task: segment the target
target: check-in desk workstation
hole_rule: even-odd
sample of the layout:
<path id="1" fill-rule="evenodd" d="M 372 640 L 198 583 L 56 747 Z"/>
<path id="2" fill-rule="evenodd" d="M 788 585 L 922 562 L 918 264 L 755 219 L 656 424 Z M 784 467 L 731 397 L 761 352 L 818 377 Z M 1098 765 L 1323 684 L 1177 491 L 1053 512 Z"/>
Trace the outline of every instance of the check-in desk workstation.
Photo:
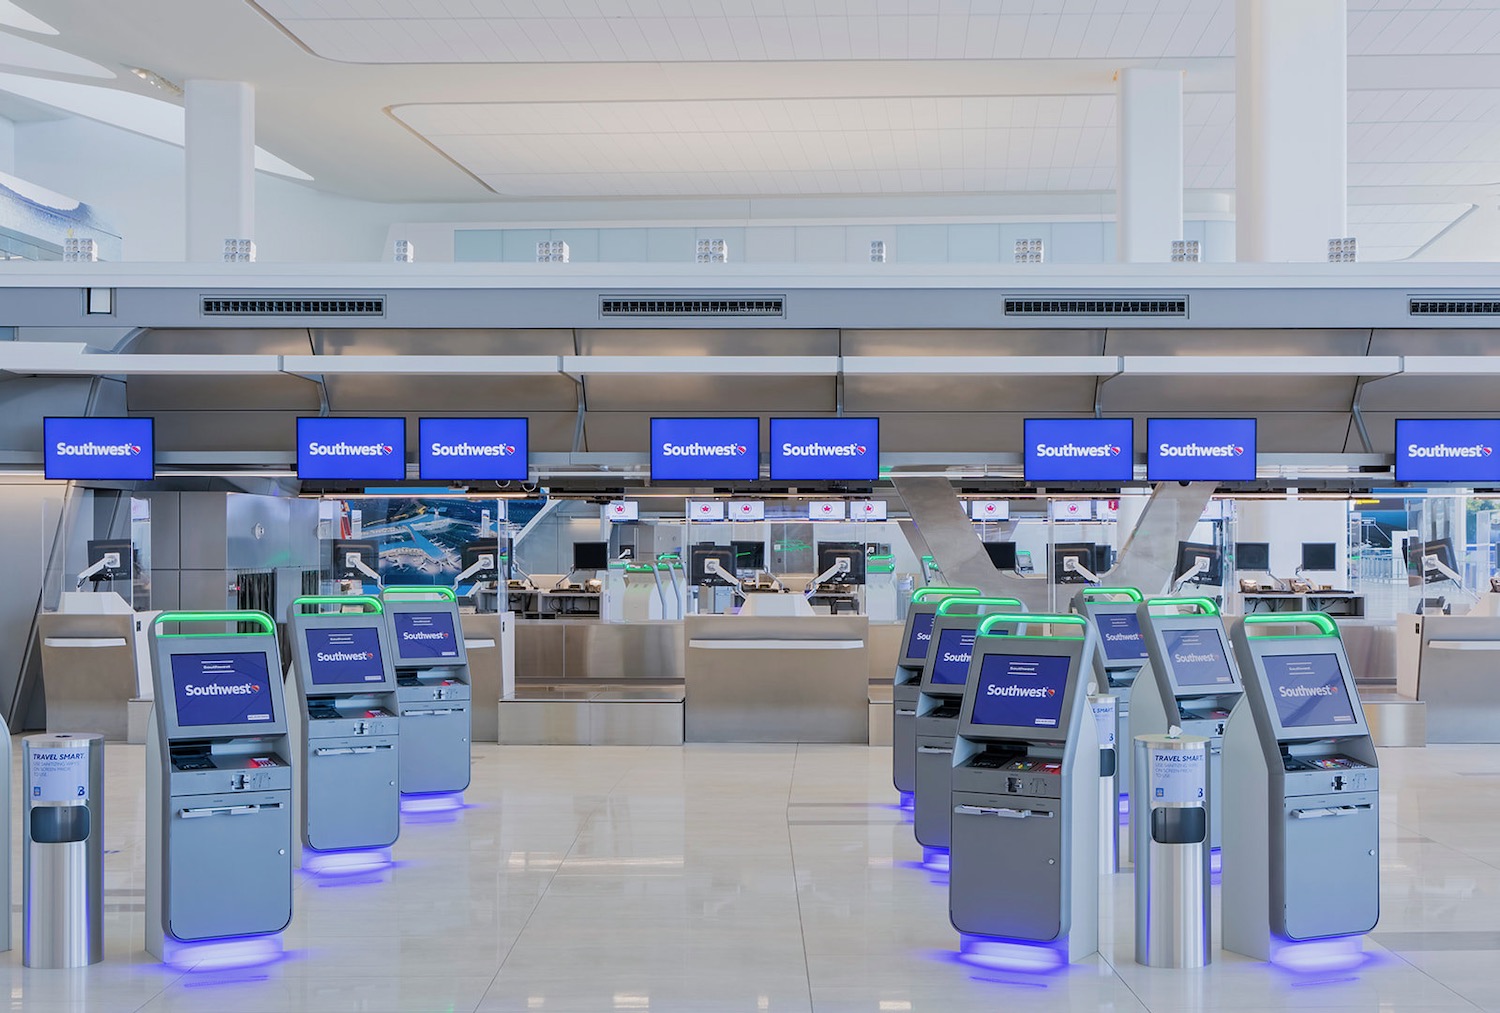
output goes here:
<path id="1" fill-rule="evenodd" d="M 1118 764 L 1116 782 L 1121 796 L 1128 796 L 1132 779 L 1132 736 L 1130 720 L 1130 697 L 1135 680 L 1149 657 L 1139 623 L 1138 608 L 1144 597 L 1136 588 L 1098 588 L 1083 589 L 1075 595 L 1070 611 L 1086 616 L 1093 624 L 1096 634 L 1092 667 L 1097 693 L 1115 696 L 1116 741 L 1126 747 L 1116 751 Z"/>
<path id="2" fill-rule="evenodd" d="M 1251 615 L 1235 625 L 1232 636 L 1244 682 L 1245 702 L 1234 711 L 1224 734 L 1224 789 L 1230 801 L 1223 809 L 1222 937 L 1224 948 L 1259 959 L 1288 963 L 1299 946 L 1318 947 L 1322 967 L 1340 956 L 1358 960 L 1361 936 L 1373 930 L 1379 917 L 1379 775 L 1377 757 L 1338 628 L 1326 614 Z"/>
<path id="3" fill-rule="evenodd" d="M 459 796 L 470 784 L 471 695 L 469 671 L 455 595 L 449 589 L 433 587 L 392 587 L 384 590 L 380 599 L 387 620 L 397 681 L 396 692 L 400 719 L 399 784 L 404 806 L 425 804 L 420 796 Z"/>
<path id="4" fill-rule="evenodd" d="M 916 715 L 922 673 L 926 664 L 937 608 L 947 596 L 978 596 L 978 588 L 924 587 L 915 591 L 909 604 L 893 678 L 892 754 L 894 786 L 900 794 L 903 808 L 912 807 L 915 789 L 916 741 Z"/>
<path id="5" fill-rule="evenodd" d="M 1492 614 L 1449 615 L 1438 613 L 1417 615 L 1404 614 L 1397 617 L 1397 692 L 1401 697 L 1422 702 L 1425 709 L 1426 741 L 1435 743 L 1500 742 L 1500 618 Z M 1489 601 L 1483 598 L 1476 612 L 1488 612 Z"/>

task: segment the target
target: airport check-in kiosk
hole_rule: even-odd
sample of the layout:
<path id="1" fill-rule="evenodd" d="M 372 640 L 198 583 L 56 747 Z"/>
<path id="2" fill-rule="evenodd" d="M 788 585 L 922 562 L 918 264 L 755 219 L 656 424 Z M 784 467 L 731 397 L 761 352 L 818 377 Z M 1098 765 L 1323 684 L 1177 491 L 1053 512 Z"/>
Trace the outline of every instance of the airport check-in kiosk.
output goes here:
<path id="1" fill-rule="evenodd" d="M 1071 608 L 1073 612 L 1087 616 L 1094 624 L 1097 635 L 1093 666 L 1097 691 L 1116 697 L 1116 741 L 1126 747 L 1117 751 L 1118 767 L 1116 783 L 1122 797 L 1128 796 L 1132 779 L 1132 736 L 1130 722 L 1130 697 L 1134 681 L 1149 657 L 1136 611 L 1144 596 L 1135 588 L 1087 588 L 1075 595 Z"/>
<path id="2" fill-rule="evenodd" d="M 471 697 L 469 672 L 456 600 L 452 590 L 436 587 L 394 587 L 385 589 L 381 597 L 392 644 L 400 720 L 399 787 L 403 795 L 462 793 L 470 782 Z"/>
<path id="3" fill-rule="evenodd" d="M 183 944 L 280 933 L 292 915 L 292 799 L 294 775 L 275 622 L 263 612 L 237 612 L 167 612 L 157 617 L 150 628 L 154 699 L 146 740 L 146 950 L 168 962 Z M 251 632 L 202 632 L 204 624 L 259 627 Z M 167 624 L 177 624 L 183 632 L 164 633 Z"/>
<path id="4" fill-rule="evenodd" d="M 1131 687 L 1131 735 L 1165 735 L 1174 726 L 1184 734 L 1209 738 L 1210 811 L 1209 816 L 1210 848 L 1221 847 L 1222 782 L 1222 740 L 1227 720 L 1242 695 L 1241 676 L 1216 604 L 1208 598 L 1151 598 L 1138 606 L 1139 626 L 1145 638 L 1149 660 Z M 1136 806 L 1131 806 L 1132 840 Z"/>
<path id="5" fill-rule="evenodd" d="M 288 686 L 294 716 L 292 730 L 297 749 L 299 829 L 303 846 L 316 853 L 390 847 L 399 835 L 399 732 L 397 685 L 387 627 L 379 599 L 367 596 L 310 596 L 296 599 L 289 608 L 288 627 L 294 666 Z M 305 613 L 305 608 L 332 605 L 341 611 Z"/>
<path id="6" fill-rule="evenodd" d="M 1236 709 L 1224 736 L 1224 788 L 1234 803 L 1224 809 L 1223 948 L 1263 960 L 1274 960 L 1288 945 L 1339 939 L 1357 956 L 1360 936 L 1374 929 L 1379 915 L 1379 782 L 1377 758 L 1348 659 L 1334 621 L 1322 613 L 1248 615 L 1233 631 L 1234 646 L 1245 680 L 1245 705 Z"/>
<path id="7" fill-rule="evenodd" d="M 902 806 L 910 806 L 915 788 L 915 760 L 916 710 L 920 682 L 937 607 L 945 597 L 960 595 L 973 596 L 979 593 L 976 588 L 924 587 L 914 592 L 908 608 L 902 640 L 902 645 L 893 676 L 892 742 L 893 746 L 893 785 L 901 794 Z"/>
<path id="8" fill-rule="evenodd" d="M 1052 948 L 1062 960 L 1075 961 L 1097 951 L 1099 739 L 1087 703 L 1095 631 L 1084 616 L 1028 615 L 1025 634 L 1000 635 L 1007 618 L 996 614 L 981 622 L 960 714 L 953 762 L 950 875 L 950 919 L 963 938 L 963 951 L 980 957 L 997 946 L 1024 944 Z M 1036 633 L 1045 625 L 1052 635 Z"/>
<path id="9" fill-rule="evenodd" d="M 918 693 L 915 744 L 915 787 L 913 819 L 914 836 L 924 848 L 924 861 L 932 861 L 948 849 L 951 818 L 950 804 L 952 759 L 960 707 L 971 670 L 971 657 L 980 624 L 990 612 L 1014 613 L 1024 611 L 1024 606 L 1017 598 L 945 597 L 938 606 Z M 994 629 L 995 636 L 1018 629 L 1014 621 Z"/>

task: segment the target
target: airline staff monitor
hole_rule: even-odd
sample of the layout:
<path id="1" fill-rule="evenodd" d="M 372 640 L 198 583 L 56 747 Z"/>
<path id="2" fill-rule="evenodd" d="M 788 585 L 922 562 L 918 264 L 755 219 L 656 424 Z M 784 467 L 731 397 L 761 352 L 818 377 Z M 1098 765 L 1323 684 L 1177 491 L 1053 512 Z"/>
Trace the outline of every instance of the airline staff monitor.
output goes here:
<path id="1" fill-rule="evenodd" d="M 840 481 L 876 481 L 879 477 L 879 420 L 875 418 L 771 418 L 770 423 L 770 476 L 772 480 Z"/>

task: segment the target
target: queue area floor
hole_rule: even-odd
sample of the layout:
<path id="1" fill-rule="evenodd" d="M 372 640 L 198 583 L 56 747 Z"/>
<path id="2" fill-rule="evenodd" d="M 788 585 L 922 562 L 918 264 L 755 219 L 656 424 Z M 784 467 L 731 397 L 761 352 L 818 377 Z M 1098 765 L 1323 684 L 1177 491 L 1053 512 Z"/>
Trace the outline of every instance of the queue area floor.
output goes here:
<path id="1" fill-rule="evenodd" d="M 1296 974 L 1216 950 L 1212 966 L 1197 970 L 1150 970 L 1133 963 L 1132 879 L 1128 873 L 1105 878 L 1102 954 L 1061 972 L 1034 977 L 973 967 L 953 959 L 958 938 L 947 922 L 947 881 L 918 867 L 920 853 L 889 784 L 889 749 L 858 746 L 476 747 L 468 809 L 404 824 L 394 867 L 384 877 L 340 883 L 297 873 L 295 914 L 281 961 L 256 968 L 183 973 L 157 966 L 142 950 L 144 872 L 142 747 L 111 743 L 106 749 L 106 960 L 72 972 L 25 969 L 20 959 L 20 886 L 15 894 L 16 949 L 0 956 L 0 1008 L 38 1013 L 69 1011 L 521 1011 L 547 1013 L 778 1011 L 873 1013 L 982 1010 L 1264 1010 L 1375 1011 L 1500 1009 L 1500 746 L 1447 746 L 1384 751 L 1383 916 L 1364 965 L 1352 971 Z"/>

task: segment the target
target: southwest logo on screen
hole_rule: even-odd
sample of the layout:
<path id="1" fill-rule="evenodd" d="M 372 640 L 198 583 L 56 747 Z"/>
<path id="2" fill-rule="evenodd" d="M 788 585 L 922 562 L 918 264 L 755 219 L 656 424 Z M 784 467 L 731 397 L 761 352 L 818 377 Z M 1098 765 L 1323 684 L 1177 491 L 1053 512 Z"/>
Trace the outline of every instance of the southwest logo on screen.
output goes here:
<path id="1" fill-rule="evenodd" d="M 1143 635 L 1138 633 L 1134 634 L 1124 633 L 1110 634 L 1108 633 L 1104 635 L 1104 640 L 1112 642 L 1119 642 L 1140 641 Z"/>
<path id="2" fill-rule="evenodd" d="M 433 442 L 430 446 L 430 451 L 433 457 L 506 457 L 516 454 L 516 446 L 508 444 L 472 444 L 464 442 L 451 444 Z"/>
<path id="3" fill-rule="evenodd" d="M 1333 686 L 1311 687 L 1304 686 L 1291 688 L 1285 687 L 1279 687 L 1279 695 L 1284 698 L 1331 697 L 1337 695 L 1337 691 Z"/>
<path id="4" fill-rule="evenodd" d="M 942 658 L 943 662 L 956 663 L 967 663 L 971 661 L 972 653 L 962 653 L 944 652 Z"/>
<path id="5" fill-rule="evenodd" d="M 341 441 L 337 443 L 326 444 L 313 441 L 308 444 L 307 453 L 311 456 L 363 456 L 367 457 L 386 456 L 393 454 L 394 448 L 389 444 L 352 444 Z"/>
<path id="6" fill-rule="evenodd" d="M 245 683 L 234 685 L 211 684 L 207 686 L 185 685 L 183 691 L 185 696 L 235 696 L 252 695 L 259 692 L 261 688 L 258 684 Z"/>
<path id="7" fill-rule="evenodd" d="M 445 632 L 440 631 L 436 632 L 402 632 L 402 639 L 410 641 L 435 640 L 447 639 L 449 635 Z"/>
<path id="8" fill-rule="evenodd" d="M 988 696 L 1017 697 L 1035 699 L 1042 699 L 1054 697 L 1056 693 L 1055 688 L 1047 687 L 1024 687 L 1013 684 L 1006 686 L 989 685 L 986 692 Z"/>
<path id="9" fill-rule="evenodd" d="M 142 446 L 133 443 L 115 444 L 99 444 L 91 442 L 79 443 L 71 443 L 60 441 L 55 444 L 55 453 L 61 456 L 122 457 L 139 456 L 142 452 Z"/>
<path id="10" fill-rule="evenodd" d="M 1118 457 L 1122 452 L 1122 448 L 1116 444 L 1104 444 L 1088 446 L 1069 443 L 1054 445 L 1039 442 L 1035 447 L 1035 454 L 1039 457 L 1091 457 L 1095 458 Z"/>
<path id="11" fill-rule="evenodd" d="M 858 444 L 831 445 L 818 443 L 795 444 L 788 442 L 783 442 L 781 449 L 783 456 L 792 457 L 845 457 L 862 456 L 867 453 L 867 446 Z"/>
<path id="12" fill-rule="evenodd" d="M 374 660 L 375 656 L 373 652 L 352 652 L 337 651 L 333 652 L 318 652 L 315 659 L 320 662 L 349 662 Z"/>
<path id="13" fill-rule="evenodd" d="M 1214 457 L 1218 458 L 1242 456 L 1245 451 L 1243 446 L 1234 444 L 1212 445 L 1204 445 L 1193 443 L 1178 445 L 1163 443 L 1157 448 L 1161 457 Z"/>
<path id="14" fill-rule="evenodd" d="M 663 456 L 703 457 L 707 456 L 722 457 L 744 456 L 749 452 L 745 444 L 708 445 L 696 442 L 684 445 L 667 442 L 662 444 L 661 451 Z"/>
<path id="15" fill-rule="evenodd" d="M 1473 458 L 1488 457 L 1492 455 L 1492 447 L 1485 445 L 1456 446 L 1441 443 L 1428 446 L 1409 444 L 1407 448 L 1407 456 L 1411 458 Z"/>

